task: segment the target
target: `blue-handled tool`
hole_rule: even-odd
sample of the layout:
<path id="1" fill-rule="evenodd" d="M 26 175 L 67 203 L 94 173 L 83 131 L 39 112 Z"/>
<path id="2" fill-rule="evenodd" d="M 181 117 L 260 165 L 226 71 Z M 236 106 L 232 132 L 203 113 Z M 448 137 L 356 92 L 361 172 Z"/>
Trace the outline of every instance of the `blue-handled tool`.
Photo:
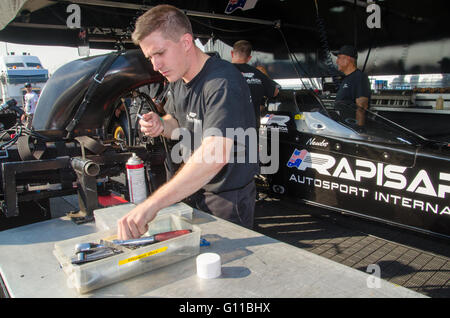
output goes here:
<path id="1" fill-rule="evenodd" d="M 200 246 L 209 246 L 210 244 L 210 242 L 203 238 L 200 238 Z"/>

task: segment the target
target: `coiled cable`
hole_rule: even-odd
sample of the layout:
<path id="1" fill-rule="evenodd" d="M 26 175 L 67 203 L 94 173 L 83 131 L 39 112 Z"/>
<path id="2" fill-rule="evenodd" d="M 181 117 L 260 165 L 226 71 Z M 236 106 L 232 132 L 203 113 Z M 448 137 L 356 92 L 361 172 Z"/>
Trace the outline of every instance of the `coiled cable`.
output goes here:
<path id="1" fill-rule="evenodd" d="M 327 34 L 325 25 L 325 21 L 320 17 L 319 12 L 317 0 L 314 0 L 316 9 L 316 21 L 319 37 L 319 42 L 320 40 L 322 54 L 324 58 L 325 66 L 326 64 L 327 69 L 331 76 L 339 76 L 339 74 L 333 62 L 330 51 Z"/>
<path id="2" fill-rule="evenodd" d="M 317 88 L 311 78 L 308 74 L 301 66 L 301 65 L 289 48 L 288 42 L 287 41 L 281 29 L 281 26 L 276 26 L 279 31 L 283 40 L 293 65 L 298 77 L 302 83 L 306 90 L 308 88 L 307 87 L 303 81 L 303 80 L 295 65 L 298 65 L 307 76 L 311 84 L 317 89 Z M 321 99 L 318 95 L 312 88 L 308 90 L 318 102 L 321 107 L 326 115 L 330 118 L 330 116 L 326 108 Z M 296 99 L 295 94 L 294 95 L 294 100 L 298 108 L 300 109 Z"/>

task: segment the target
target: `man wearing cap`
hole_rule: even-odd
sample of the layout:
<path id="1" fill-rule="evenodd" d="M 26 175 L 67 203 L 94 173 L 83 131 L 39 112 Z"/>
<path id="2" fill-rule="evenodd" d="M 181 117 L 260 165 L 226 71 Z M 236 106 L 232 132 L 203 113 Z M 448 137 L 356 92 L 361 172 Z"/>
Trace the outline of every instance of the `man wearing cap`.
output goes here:
<path id="1" fill-rule="evenodd" d="M 338 52 L 332 52 L 337 58 L 336 62 L 339 71 L 343 72 L 345 76 L 341 83 L 335 99 L 335 109 L 337 110 L 347 123 L 356 123 L 360 127 L 364 126 L 366 109 L 368 109 L 371 94 L 370 83 L 367 75 L 357 68 L 357 60 L 358 54 L 356 49 L 352 46 L 348 45 L 343 45 Z"/>
<path id="2" fill-rule="evenodd" d="M 25 113 L 22 116 L 20 120 L 25 121 L 25 125 L 27 128 L 31 128 L 32 121 L 38 100 L 38 95 L 33 91 L 30 83 L 26 83 L 25 88 L 27 92 L 24 97 L 24 109 Z"/>

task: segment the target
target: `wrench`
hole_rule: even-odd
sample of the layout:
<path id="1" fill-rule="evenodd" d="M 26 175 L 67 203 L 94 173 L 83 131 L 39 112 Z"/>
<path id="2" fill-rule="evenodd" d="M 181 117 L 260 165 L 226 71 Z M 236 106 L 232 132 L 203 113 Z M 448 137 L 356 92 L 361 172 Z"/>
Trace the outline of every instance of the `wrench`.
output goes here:
<path id="1" fill-rule="evenodd" d="M 104 248 L 105 246 L 101 244 L 93 243 L 80 243 L 75 246 L 75 254 L 82 253 L 90 253 L 96 251 L 96 250 Z"/>
<path id="2" fill-rule="evenodd" d="M 89 253 L 85 252 L 80 252 L 75 255 L 77 256 L 72 257 L 71 262 L 73 264 L 79 265 L 82 264 L 98 260 L 118 254 L 123 253 L 123 251 L 108 247 L 102 247 L 104 248 L 99 248 L 95 251 Z"/>

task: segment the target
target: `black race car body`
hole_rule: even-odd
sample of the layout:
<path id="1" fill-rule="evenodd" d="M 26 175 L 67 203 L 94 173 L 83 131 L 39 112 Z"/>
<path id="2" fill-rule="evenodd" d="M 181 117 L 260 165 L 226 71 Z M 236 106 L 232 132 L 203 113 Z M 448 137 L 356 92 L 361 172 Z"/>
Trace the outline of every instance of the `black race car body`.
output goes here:
<path id="1" fill-rule="evenodd" d="M 1 132 L 0 145 L 0 230 L 9 227 L 7 218 L 19 217 L 30 210 L 28 203 L 36 203 L 34 207 L 37 211 L 43 210 L 46 217 L 51 216 L 48 198 L 78 193 L 80 212 L 75 217 L 87 221 L 92 219 L 94 209 L 99 208 L 98 193 L 110 193 L 111 191 L 128 199 L 128 182 L 121 177 L 118 181 L 112 179 L 126 174 L 125 163 L 135 153 L 145 164 L 146 183 L 151 192 L 166 180 L 166 168 L 171 172 L 166 141 L 161 138 L 152 139 L 143 137 L 137 129 L 137 113 L 156 109 L 149 92 L 163 84 L 163 77 L 153 70 L 151 63 L 145 58 L 141 51 L 136 49 L 81 59 L 65 64 L 56 71 L 46 84 L 39 99 L 32 123 L 32 129 L 24 128 L 19 115 L 15 125 Z M 3 106 L 11 110 L 10 103 Z"/>
<path id="2" fill-rule="evenodd" d="M 274 160 L 278 160 L 278 169 L 269 168 L 266 176 L 272 191 L 295 197 L 308 203 L 442 236 L 450 237 L 450 148 L 448 143 L 430 141 L 375 114 L 367 112 L 365 127 L 356 127 L 351 121 L 343 119 L 332 109 L 327 109 L 318 103 L 316 107 L 311 107 L 311 103 L 302 103 L 301 94 L 287 91 L 283 93 L 279 100 L 269 104 L 269 112 L 261 121 L 260 144 L 269 146 L 271 162 L 265 165 L 274 167 Z M 303 93 L 304 98 L 310 93 Z"/>

